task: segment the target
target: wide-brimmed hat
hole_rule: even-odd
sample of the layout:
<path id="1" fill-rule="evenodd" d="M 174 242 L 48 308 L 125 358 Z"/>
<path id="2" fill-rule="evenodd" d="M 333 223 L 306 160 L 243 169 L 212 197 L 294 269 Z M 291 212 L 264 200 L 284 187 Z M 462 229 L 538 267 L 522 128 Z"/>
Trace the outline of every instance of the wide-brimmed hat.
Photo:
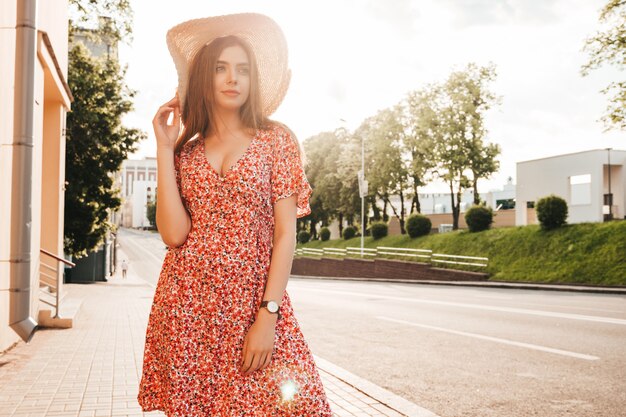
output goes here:
<path id="1" fill-rule="evenodd" d="M 188 83 L 189 68 L 196 53 L 205 45 L 217 38 L 232 35 L 239 37 L 250 45 L 255 55 L 258 67 L 259 85 L 262 107 L 264 116 L 269 116 L 276 110 L 282 101 L 288 88 L 291 76 L 291 72 L 288 67 L 288 52 L 286 40 L 282 31 L 276 22 L 264 15 L 255 13 L 242 13 L 189 20 L 179 24 L 168 30 L 166 37 L 168 48 L 173 58 L 178 75 L 178 92 L 181 103 L 181 110 L 183 109 Z"/>

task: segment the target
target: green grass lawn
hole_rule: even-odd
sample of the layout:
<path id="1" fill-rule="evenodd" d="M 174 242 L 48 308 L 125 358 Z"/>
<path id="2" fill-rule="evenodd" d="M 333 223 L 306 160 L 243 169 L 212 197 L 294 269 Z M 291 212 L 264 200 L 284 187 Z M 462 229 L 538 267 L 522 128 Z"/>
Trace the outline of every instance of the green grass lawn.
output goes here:
<path id="1" fill-rule="evenodd" d="M 603 285 L 626 285 L 626 221 L 615 221 L 604 223 L 583 223 L 568 225 L 552 231 L 542 231 L 538 225 L 494 229 L 472 234 L 466 230 L 428 236 L 412 239 L 408 235 L 390 236 L 375 241 L 370 237 L 365 237 L 364 247 L 386 246 L 429 249 L 436 253 L 459 255 L 489 257 L 489 266 L 485 269 L 472 269 L 489 272 L 491 281 L 513 281 L 559 283 L 577 283 Z M 307 247 L 311 248 L 360 246 L 360 236 L 349 240 L 338 239 L 326 241 L 313 241 L 303 245 L 297 244 L 298 248 Z"/>

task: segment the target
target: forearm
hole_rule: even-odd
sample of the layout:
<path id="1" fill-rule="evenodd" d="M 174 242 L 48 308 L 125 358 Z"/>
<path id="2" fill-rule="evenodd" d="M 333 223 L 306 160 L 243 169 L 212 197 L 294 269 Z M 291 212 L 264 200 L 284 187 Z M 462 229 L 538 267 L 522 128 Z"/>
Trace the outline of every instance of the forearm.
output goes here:
<path id="1" fill-rule="evenodd" d="M 156 221 L 158 229 L 164 243 L 170 247 L 177 247 L 184 243 L 191 228 L 191 220 L 182 202 L 176 181 L 174 162 L 174 150 L 169 148 L 157 148 L 157 162 L 158 166 L 157 185 L 157 202 Z"/>
<path id="2" fill-rule="evenodd" d="M 286 231 L 274 237 L 272 253 L 268 277 L 264 293 L 263 300 L 274 300 L 280 305 L 282 301 L 288 282 L 291 270 L 293 260 L 293 256 L 295 248 L 295 227 L 293 231 Z M 267 314 L 267 310 L 263 308 L 259 311 L 262 312 L 267 316 L 277 316 L 274 314 Z"/>

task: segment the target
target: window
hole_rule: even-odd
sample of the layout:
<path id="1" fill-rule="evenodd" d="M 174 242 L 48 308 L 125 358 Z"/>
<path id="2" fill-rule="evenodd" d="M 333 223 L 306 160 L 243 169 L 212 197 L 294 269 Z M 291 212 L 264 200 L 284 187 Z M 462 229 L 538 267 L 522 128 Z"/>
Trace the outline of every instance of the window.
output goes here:
<path id="1" fill-rule="evenodd" d="M 586 174 L 584 175 L 570 176 L 570 205 L 586 205 L 591 204 L 591 174 Z"/>

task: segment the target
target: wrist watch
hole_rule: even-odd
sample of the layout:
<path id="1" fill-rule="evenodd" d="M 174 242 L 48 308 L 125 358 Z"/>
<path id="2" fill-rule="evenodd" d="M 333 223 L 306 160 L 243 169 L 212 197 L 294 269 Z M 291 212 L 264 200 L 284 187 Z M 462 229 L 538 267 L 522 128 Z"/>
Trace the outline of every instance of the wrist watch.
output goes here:
<path id="1" fill-rule="evenodd" d="M 269 312 L 273 314 L 277 314 L 279 319 L 281 318 L 280 309 L 280 307 L 276 301 L 270 300 L 263 300 L 260 306 L 261 308 L 265 307 Z"/>

